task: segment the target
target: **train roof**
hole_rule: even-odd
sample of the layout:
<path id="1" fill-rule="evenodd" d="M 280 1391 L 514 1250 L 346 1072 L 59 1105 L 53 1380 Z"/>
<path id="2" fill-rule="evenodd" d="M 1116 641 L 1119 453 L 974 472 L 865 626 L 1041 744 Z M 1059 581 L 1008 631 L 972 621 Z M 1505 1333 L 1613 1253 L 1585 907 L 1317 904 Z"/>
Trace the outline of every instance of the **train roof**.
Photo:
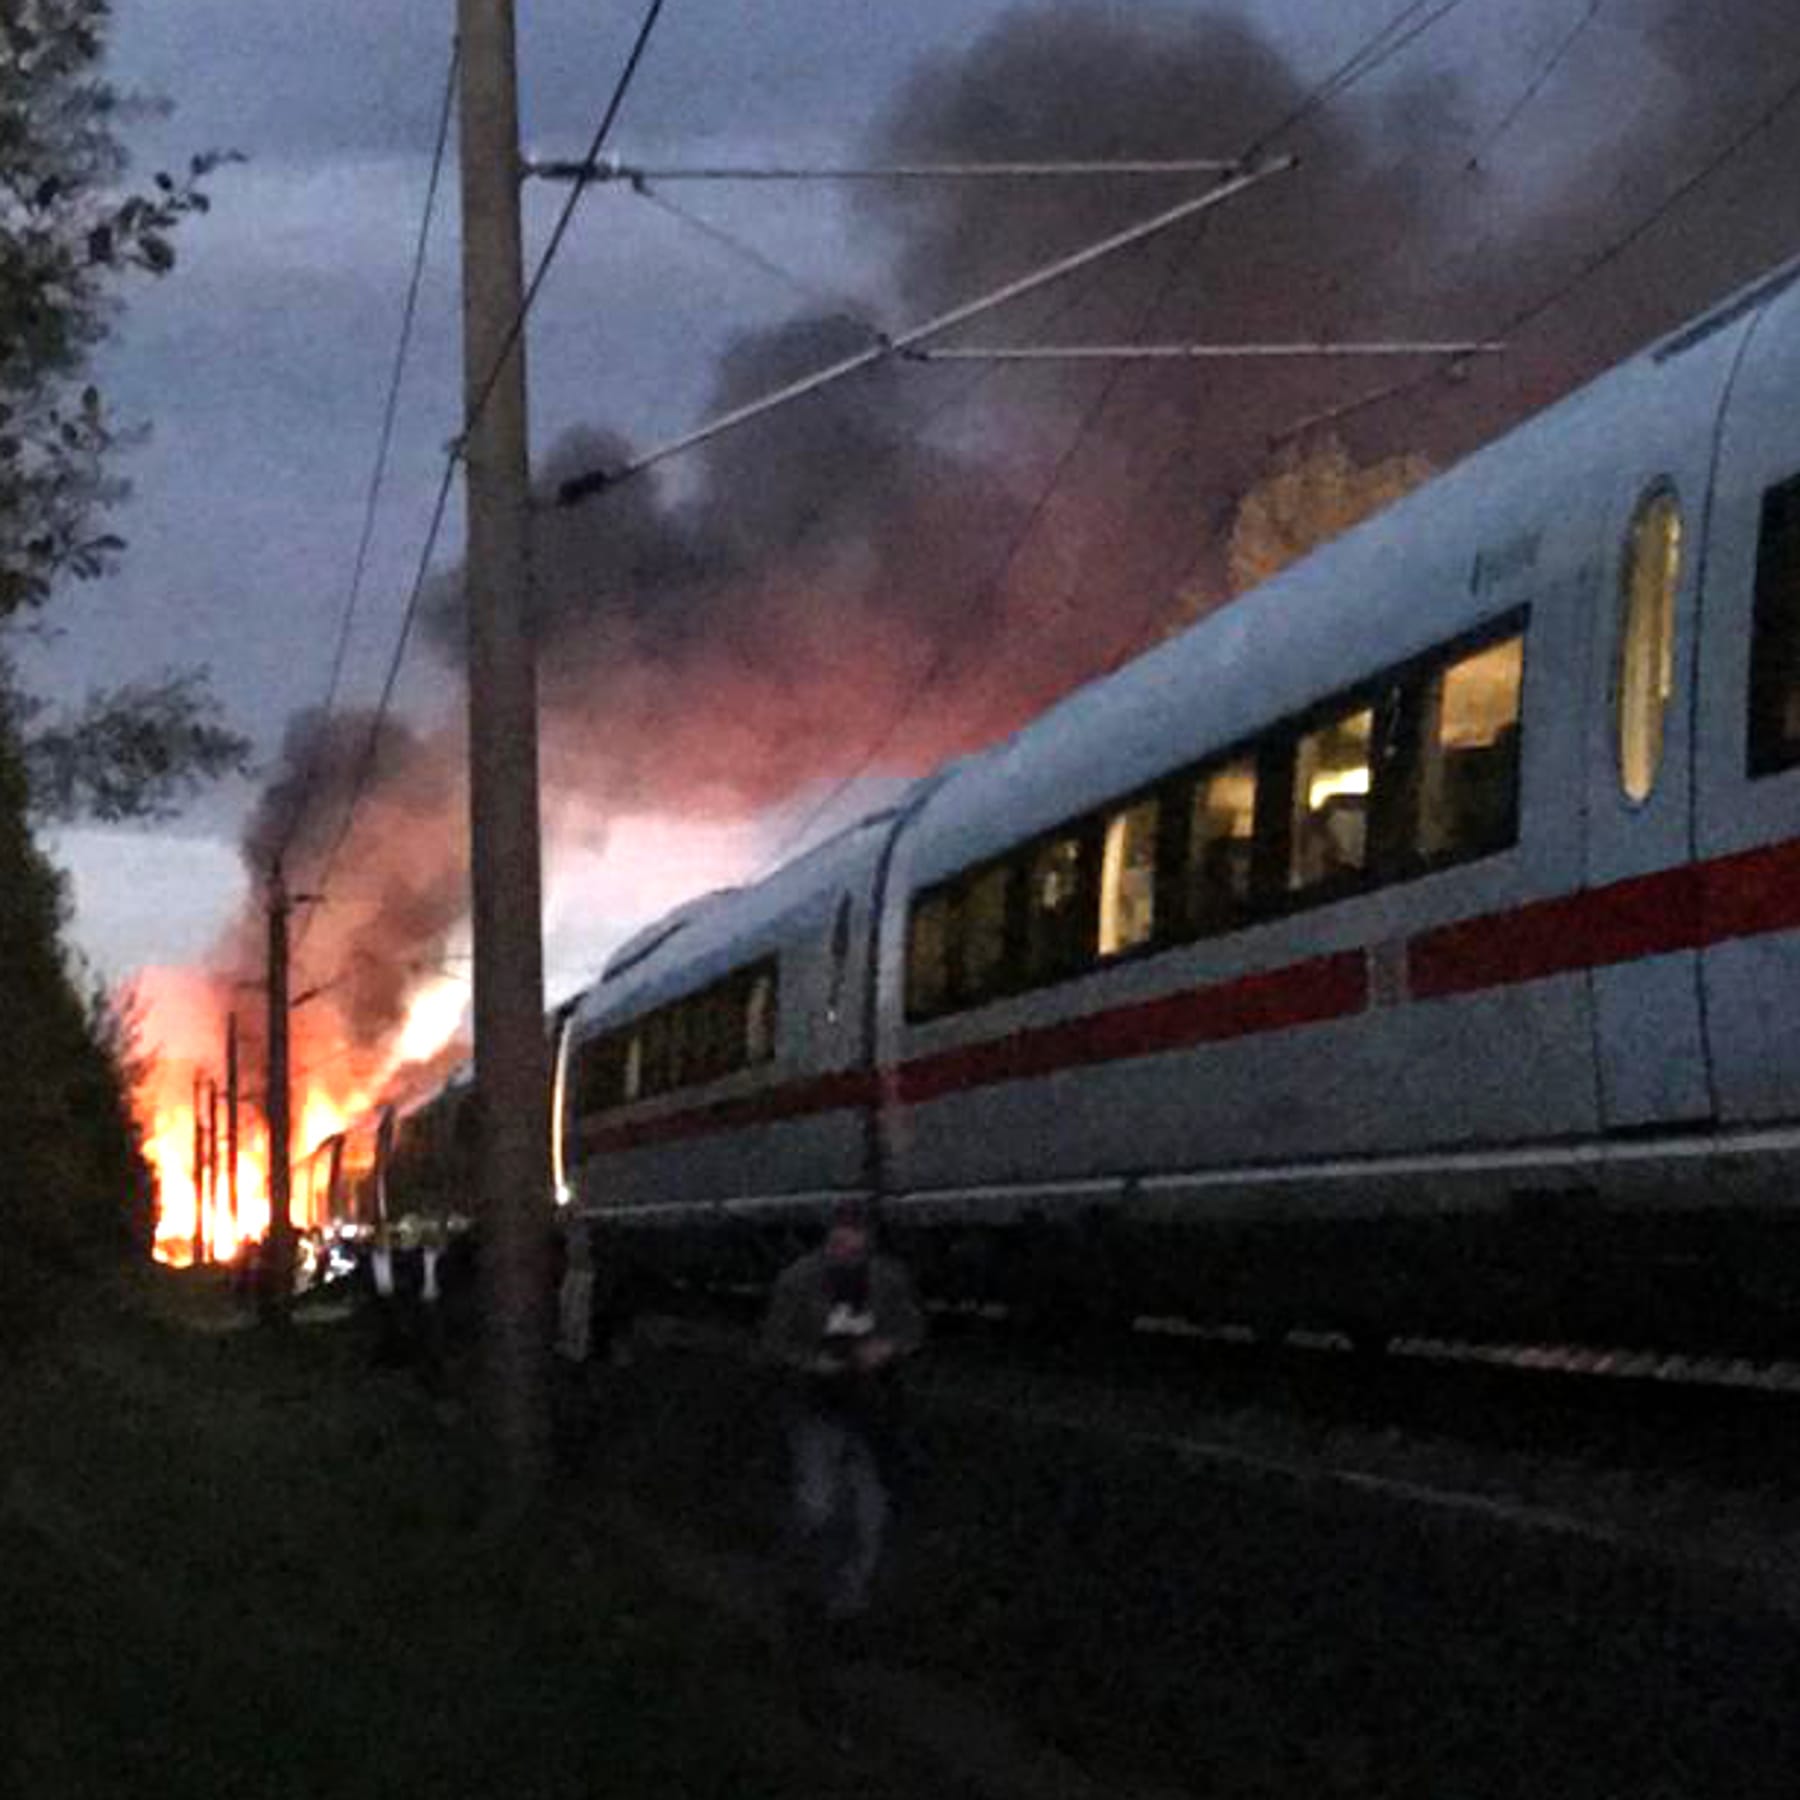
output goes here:
<path id="1" fill-rule="evenodd" d="M 1122 668 L 1087 684 L 948 776 L 923 805 L 905 850 L 908 885 L 927 885 L 1157 779 L 1171 768 L 1227 751 L 1304 708 L 1516 608 L 1579 565 L 1595 541 L 1595 486 L 1616 477 L 1623 442 L 1639 457 L 1661 442 L 1682 443 L 1715 426 L 1740 346 L 1766 308 L 1778 302 L 1800 311 L 1800 257 L 1763 277 L 1463 460 L 1356 527 Z"/>
<path id="2" fill-rule="evenodd" d="M 811 928 L 862 868 L 872 862 L 923 784 L 914 784 L 896 804 L 867 814 L 757 882 L 705 895 L 646 927 L 611 957 L 600 979 L 582 995 L 574 1014 L 577 1031 L 599 1018 L 639 1011 L 707 984 L 774 946 L 798 927 Z"/>

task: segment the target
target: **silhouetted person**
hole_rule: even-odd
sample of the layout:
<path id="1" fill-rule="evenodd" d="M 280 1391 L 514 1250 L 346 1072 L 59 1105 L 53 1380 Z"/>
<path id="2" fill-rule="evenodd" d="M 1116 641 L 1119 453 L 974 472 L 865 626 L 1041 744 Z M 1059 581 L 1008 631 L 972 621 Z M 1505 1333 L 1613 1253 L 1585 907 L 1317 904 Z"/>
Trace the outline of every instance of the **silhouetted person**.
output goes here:
<path id="1" fill-rule="evenodd" d="M 776 1282 L 763 1332 L 764 1351 L 788 1376 L 787 1428 L 792 1464 L 792 1544 L 811 1600 L 831 1622 L 858 1617 L 868 1606 L 890 1510 L 889 1484 L 884 1462 L 892 1452 L 895 1423 L 895 1366 L 921 1343 L 924 1323 L 907 1276 L 899 1262 L 874 1252 L 872 1214 L 860 1203 L 844 1202 L 834 1210 L 824 1246 L 792 1263 Z"/>

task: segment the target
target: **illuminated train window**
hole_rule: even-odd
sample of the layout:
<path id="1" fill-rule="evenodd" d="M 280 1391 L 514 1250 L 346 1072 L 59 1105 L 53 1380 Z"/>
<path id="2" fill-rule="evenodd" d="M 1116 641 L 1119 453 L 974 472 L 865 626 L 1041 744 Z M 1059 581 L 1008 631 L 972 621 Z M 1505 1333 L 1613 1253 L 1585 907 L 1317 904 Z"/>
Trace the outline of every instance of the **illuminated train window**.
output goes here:
<path id="1" fill-rule="evenodd" d="M 1361 874 L 1367 864 L 1369 815 L 1372 780 L 1371 747 L 1375 713 L 1366 707 L 1347 714 L 1301 736 L 1296 744 L 1287 885 L 1292 892 Z"/>
<path id="2" fill-rule="evenodd" d="M 1156 854 L 1160 809 L 1156 798 L 1150 798 L 1118 811 L 1106 823 L 1101 869 L 1098 953 L 1103 958 L 1117 955 L 1149 942 L 1155 927 Z"/>
<path id="3" fill-rule="evenodd" d="M 1751 646 L 1747 767 L 1752 778 L 1800 765 L 1800 475 L 1767 490 L 1762 500 Z"/>
<path id="4" fill-rule="evenodd" d="M 1682 521 L 1678 498 L 1671 487 L 1659 483 L 1640 501 L 1628 535 L 1622 581 L 1622 607 L 1616 691 L 1619 771 L 1622 788 L 1632 802 L 1645 802 L 1654 788 L 1662 757 L 1667 706 L 1673 690 L 1675 606 L 1681 571 Z"/>
<path id="5" fill-rule="evenodd" d="M 749 979 L 743 1006 L 743 1053 L 739 1066 L 767 1062 L 774 1057 L 777 1020 L 777 986 L 773 969 L 756 971 Z"/>
<path id="6" fill-rule="evenodd" d="M 1116 957 L 1210 936 L 1498 852 L 1518 842 L 1526 609 L 1519 608 L 1264 731 L 1215 760 L 1166 772 L 1151 791 L 1124 796 L 921 891 L 910 903 L 905 977 L 907 1019 L 921 1021 L 1085 975 Z"/>
<path id="7" fill-rule="evenodd" d="M 1251 904 L 1258 765 L 1254 757 L 1243 757 L 1200 776 L 1194 784 L 1187 836 L 1185 895 L 1186 922 L 1190 930 L 1201 932 L 1219 929 L 1245 916 Z"/>
<path id="8" fill-rule="evenodd" d="M 1415 848 L 1428 865 L 1502 848 L 1516 840 L 1518 820 L 1520 717 L 1523 671 L 1523 637 L 1515 635 L 1451 663 L 1426 684 L 1424 728 L 1419 751 Z"/>

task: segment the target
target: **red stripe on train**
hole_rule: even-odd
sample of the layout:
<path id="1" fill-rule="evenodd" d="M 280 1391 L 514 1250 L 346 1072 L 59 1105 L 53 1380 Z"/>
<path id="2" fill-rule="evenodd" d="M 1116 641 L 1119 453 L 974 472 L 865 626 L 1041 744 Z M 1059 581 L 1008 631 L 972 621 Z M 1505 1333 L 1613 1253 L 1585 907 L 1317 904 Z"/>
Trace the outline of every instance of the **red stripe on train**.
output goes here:
<path id="1" fill-rule="evenodd" d="M 954 1092 L 1100 1063 L 1157 1054 L 1200 1044 L 1322 1022 L 1362 1011 L 1368 1000 L 1367 968 L 1363 953 L 1355 950 L 1125 1006 L 914 1059 L 899 1067 L 893 1089 L 900 1103 L 916 1105 Z"/>
<path id="2" fill-rule="evenodd" d="M 1408 986 L 1414 998 L 1429 999 L 1526 982 L 1559 974 L 1696 949 L 1732 939 L 1800 927 L 1800 843 L 1788 843 L 1656 872 L 1598 888 L 1463 921 L 1420 934 L 1408 944 Z"/>
<path id="3" fill-rule="evenodd" d="M 1413 996 L 1427 999 L 1532 981 L 1558 974 L 1696 947 L 1700 941 L 1702 885 L 1697 867 L 1684 866 L 1495 914 L 1481 916 L 1422 933 L 1408 944 L 1408 986 Z"/>
<path id="4" fill-rule="evenodd" d="M 1781 930 L 1800 928 L 1800 840 L 1725 857 L 1700 865 L 1706 944 Z"/>
<path id="5" fill-rule="evenodd" d="M 883 1079 L 893 1102 L 914 1106 L 970 1089 L 1337 1019 L 1365 1011 L 1369 999 L 1366 954 L 1357 949 L 922 1056 L 889 1071 L 843 1071 L 750 1095 L 582 1132 L 585 1150 L 629 1149 L 818 1113 L 877 1104 Z M 1507 986 L 1780 930 L 1800 929 L 1800 840 L 1654 873 L 1426 931 L 1407 943 L 1410 996 L 1425 1000 Z"/>
<path id="6" fill-rule="evenodd" d="M 754 1094 L 648 1118 L 580 1131 L 581 1146 L 585 1152 L 639 1148 L 692 1136 L 819 1113 L 873 1105 L 879 1088 L 875 1074 L 861 1069 L 825 1075 Z"/>

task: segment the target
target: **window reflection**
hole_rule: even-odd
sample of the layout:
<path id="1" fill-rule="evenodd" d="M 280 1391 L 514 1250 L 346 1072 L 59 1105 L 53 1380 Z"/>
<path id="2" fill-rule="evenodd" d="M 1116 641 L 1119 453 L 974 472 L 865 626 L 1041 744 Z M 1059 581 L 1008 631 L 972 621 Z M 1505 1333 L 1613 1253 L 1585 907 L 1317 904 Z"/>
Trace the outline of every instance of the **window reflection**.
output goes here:
<path id="1" fill-rule="evenodd" d="M 1360 873 L 1366 864 L 1373 711 L 1364 708 L 1301 736 L 1296 746 L 1288 879 L 1289 890 L 1297 892 L 1323 882 Z"/>
<path id="2" fill-rule="evenodd" d="M 1247 756 L 1200 777 L 1194 790 L 1188 837 L 1186 880 L 1187 915 L 1190 928 L 1201 932 L 1228 924 L 1248 909 L 1251 893 L 1257 780 L 1255 758 Z"/>
<path id="3" fill-rule="evenodd" d="M 1006 951 L 1006 918 L 1011 869 L 1002 863 L 977 876 L 969 885 L 962 906 L 960 998 L 969 1002 L 997 991 L 1002 984 Z"/>
<path id="4" fill-rule="evenodd" d="M 950 896 L 941 892 L 924 900 L 912 911 L 907 972 L 907 1011 L 911 1017 L 929 1018 L 943 1011 L 948 1001 Z"/>
<path id="5" fill-rule="evenodd" d="M 1099 927 L 1099 954 L 1104 957 L 1116 955 L 1150 941 L 1155 925 L 1156 850 L 1160 808 L 1153 797 L 1118 812 L 1107 823 L 1102 860 Z"/>
<path id="6" fill-rule="evenodd" d="M 1028 874 L 1026 933 L 1026 971 L 1029 981 L 1050 979 L 1079 966 L 1086 953 L 1087 926 L 1082 898 L 1082 848 L 1080 836 L 1071 833 L 1041 845 L 1031 859 Z"/>
<path id="7" fill-rule="evenodd" d="M 1517 835 L 1519 726 L 1523 666 L 1523 637 L 1513 637 L 1470 655 L 1444 669 L 1430 684 L 1420 762 L 1416 849 L 1427 862 L 1498 849 L 1514 841 Z"/>
<path id="8" fill-rule="evenodd" d="M 1618 748 L 1621 786 L 1632 801 L 1646 800 L 1654 788 L 1662 756 L 1666 709 L 1673 690 L 1674 613 L 1681 566 L 1682 522 L 1678 500 L 1672 490 L 1664 486 L 1652 492 L 1640 506 L 1629 533 L 1624 573 L 1618 680 Z"/>
<path id="9" fill-rule="evenodd" d="M 1749 772 L 1756 777 L 1800 764 L 1800 476 L 1768 490 L 1763 499 L 1759 536 L 1750 677 Z"/>

